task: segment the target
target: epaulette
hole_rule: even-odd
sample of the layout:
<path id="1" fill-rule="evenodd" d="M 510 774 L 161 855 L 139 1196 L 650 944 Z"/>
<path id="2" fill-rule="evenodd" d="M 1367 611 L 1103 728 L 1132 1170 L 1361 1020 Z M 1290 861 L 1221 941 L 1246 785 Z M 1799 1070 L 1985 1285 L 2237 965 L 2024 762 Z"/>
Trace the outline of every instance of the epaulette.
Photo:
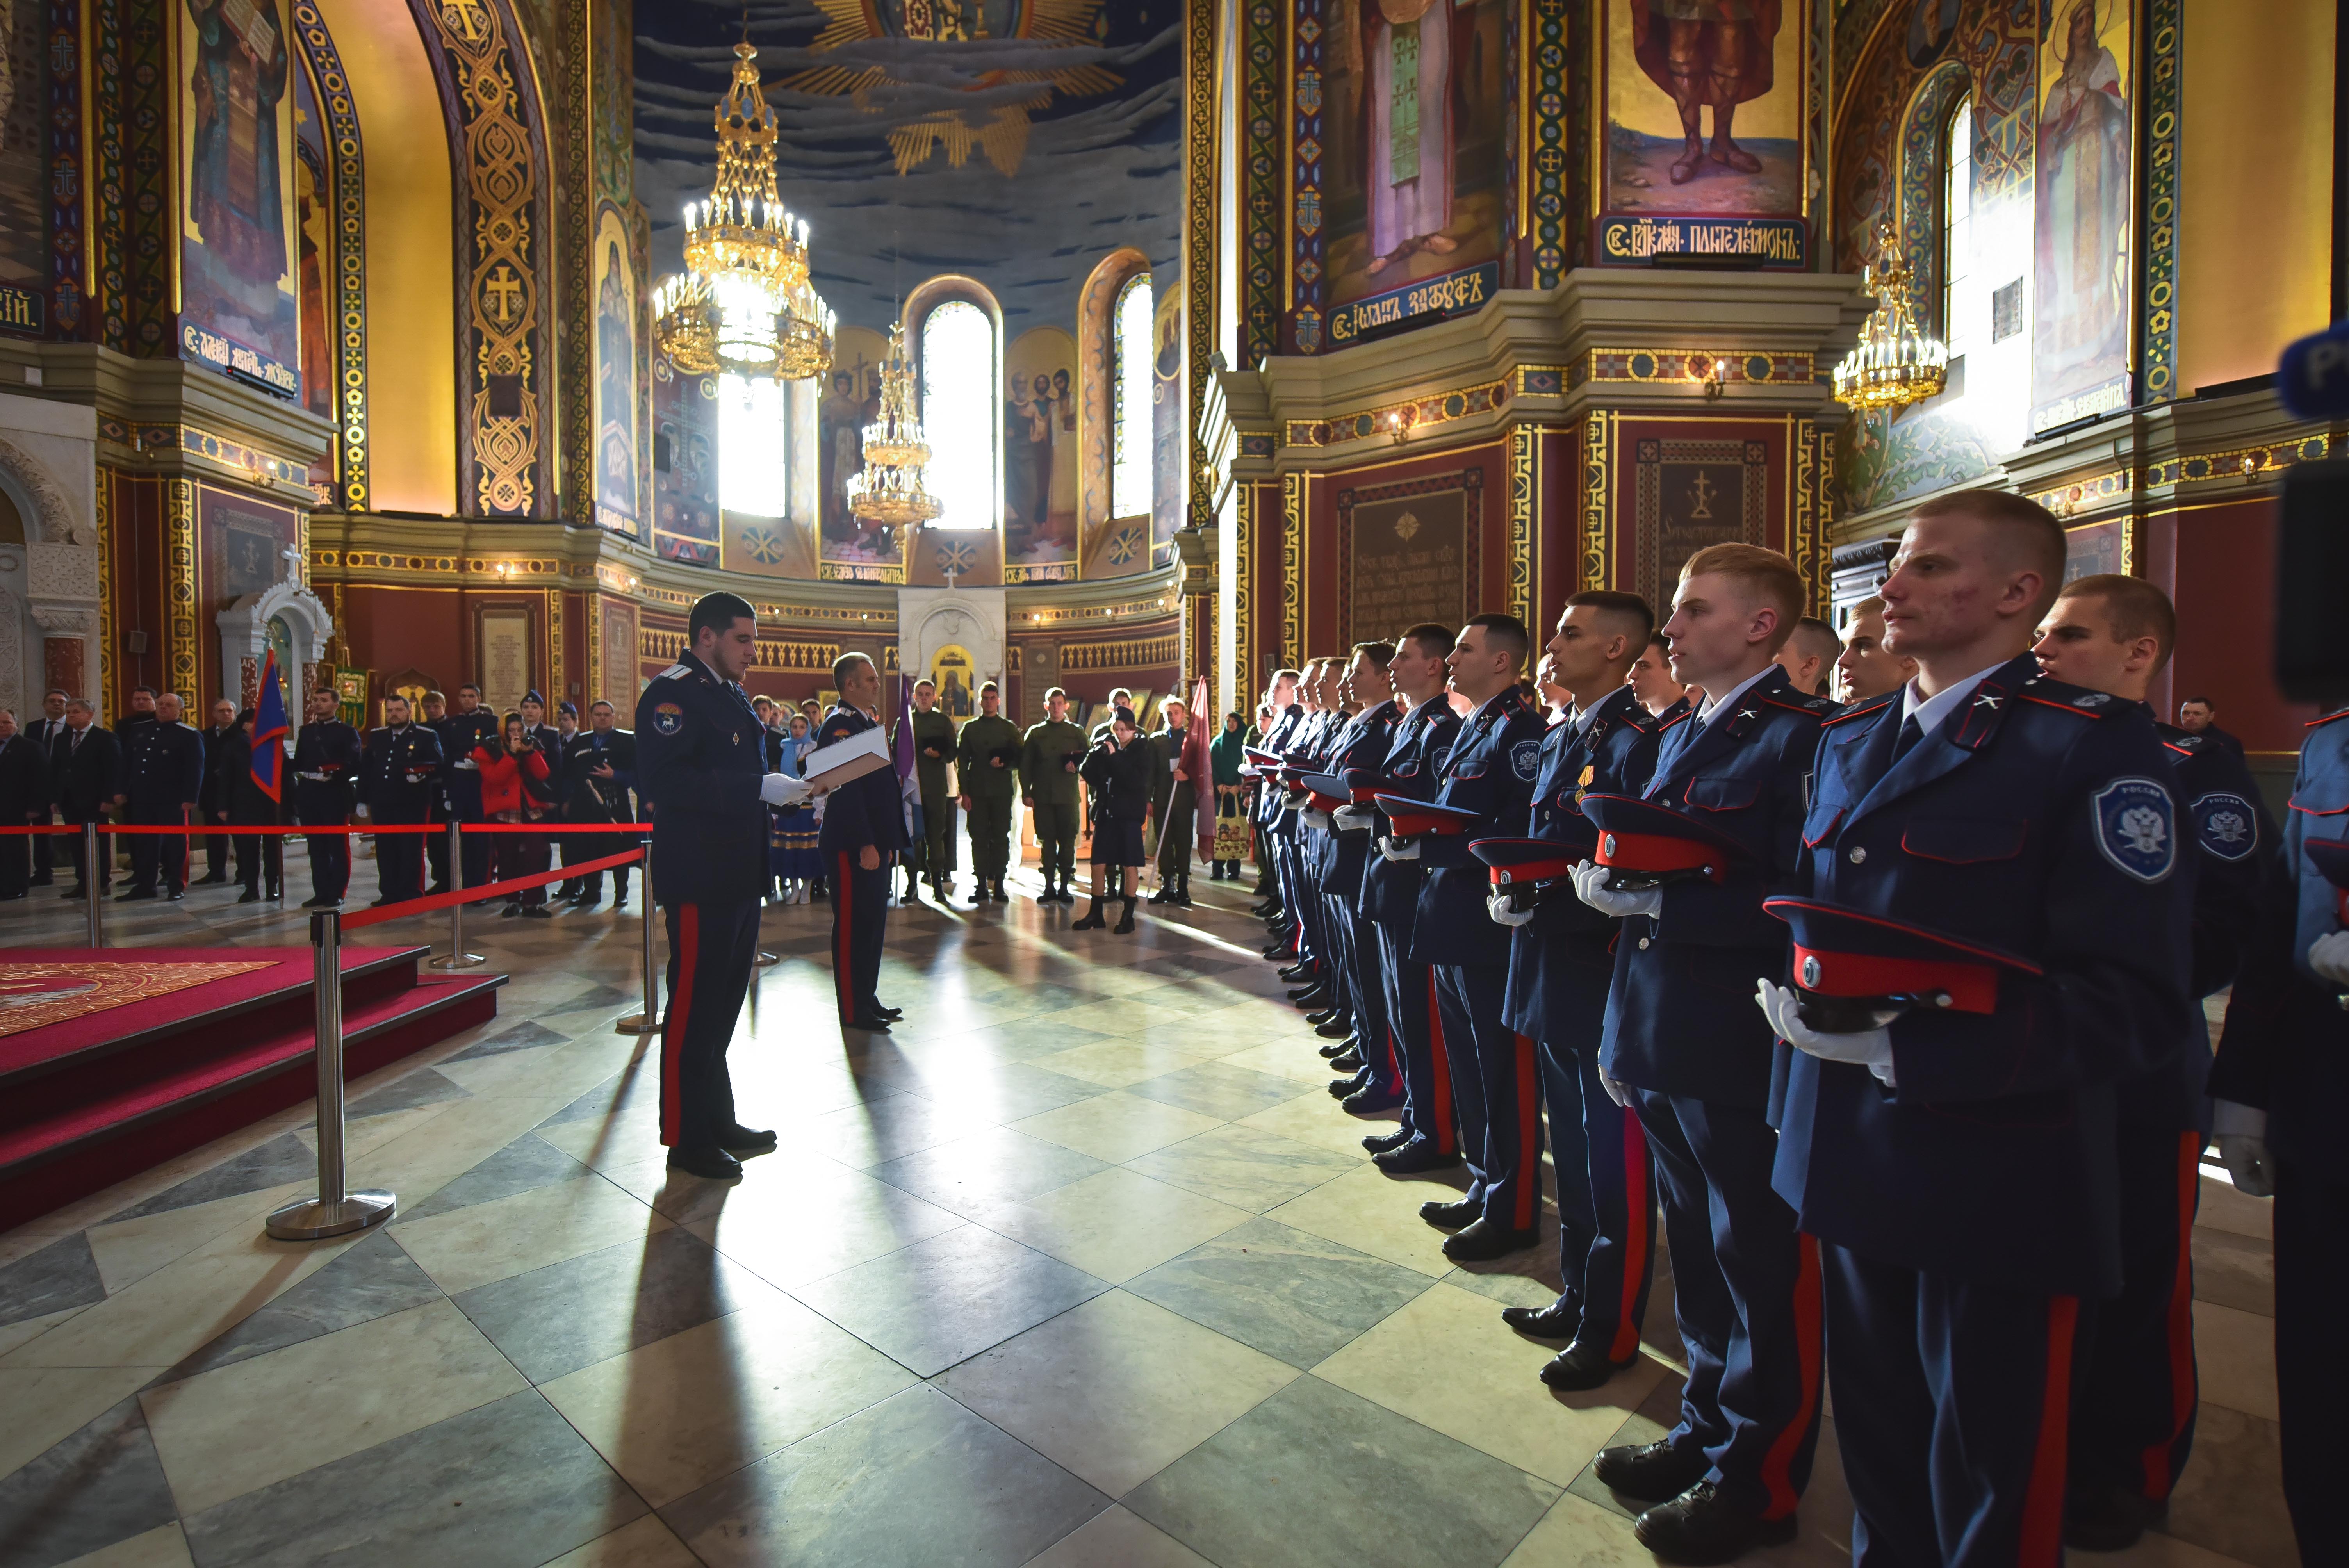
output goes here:
<path id="1" fill-rule="evenodd" d="M 2328 725 L 2349 716 L 2349 707 L 2307 722 L 2304 727 L 2312 729 Z"/>
<path id="2" fill-rule="evenodd" d="M 1822 727 L 1833 727 L 1854 719 L 1877 713 L 1901 695 L 1900 690 L 1897 689 L 1847 706 L 1840 711 L 1822 719 Z"/>
<path id="3" fill-rule="evenodd" d="M 1823 719 L 1833 713 L 1835 705 L 1826 699 L 1815 696 L 1806 698 L 1769 693 L 1758 694 L 1760 700 L 1780 708 L 1809 714 Z"/>
<path id="4" fill-rule="evenodd" d="M 1658 733 L 1663 732 L 1693 717 L 1696 710 L 1691 707 L 1671 719 L 1660 721 Z"/>
<path id="5" fill-rule="evenodd" d="M 675 664 L 660 672 L 652 678 L 656 680 L 681 677 L 690 673 L 689 667 L 681 663 Z"/>
<path id="6" fill-rule="evenodd" d="M 2124 710 L 2132 705 L 2109 694 L 2071 685 L 2043 675 L 2026 681 L 2019 694 L 2023 699 L 2085 718 L 2101 718 Z"/>
<path id="7" fill-rule="evenodd" d="M 1615 722 L 1644 735 L 1653 733 L 1661 727 L 1661 720 L 1634 701 Z"/>

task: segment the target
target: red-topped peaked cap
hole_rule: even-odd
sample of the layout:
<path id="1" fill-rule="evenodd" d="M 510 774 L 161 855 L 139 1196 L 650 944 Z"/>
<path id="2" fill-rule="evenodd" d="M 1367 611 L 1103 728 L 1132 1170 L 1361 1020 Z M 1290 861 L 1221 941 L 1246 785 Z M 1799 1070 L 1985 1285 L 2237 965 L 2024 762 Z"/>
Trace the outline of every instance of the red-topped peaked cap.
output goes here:
<path id="1" fill-rule="evenodd" d="M 1984 944 L 1884 914 L 1800 897 L 1778 896 L 1764 900 L 1764 911 L 1789 924 L 1794 944 L 1793 977 L 1803 990 L 1835 998 L 1915 997 L 1932 1006 L 1985 1016 L 1996 1010 L 1999 982 L 2005 975 L 2040 976 L 2044 971 L 2033 960 Z"/>
<path id="2" fill-rule="evenodd" d="M 1473 841 L 1468 847 L 1471 853 L 1489 867 L 1491 882 L 1496 886 L 1517 885 L 1567 877 L 1588 855 L 1571 847 L 1553 841 L 1516 838 L 1498 838 Z"/>
<path id="3" fill-rule="evenodd" d="M 1651 874 L 1693 872 L 1718 882 L 1725 880 L 1729 866 L 1746 856 L 1742 844 L 1701 819 L 1655 801 L 1622 795 L 1588 792 L 1580 799 L 1582 811 L 1597 830 L 1597 862 L 1618 870 Z"/>
<path id="4" fill-rule="evenodd" d="M 1395 838 L 1411 838 L 1431 833 L 1446 836 L 1458 835 L 1483 820 L 1481 812 L 1380 792 L 1373 797 L 1378 809 L 1388 817 Z"/>
<path id="5" fill-rule="evenodd" d="M 1327 773 L 1314 772 L 1301 775 L 1298 783 L 1310 795 L 1309 805 L 1326 813 L 1341 810 L 1350 803 L 1350 794 L 1345 783 L 1337 777 Z"/>

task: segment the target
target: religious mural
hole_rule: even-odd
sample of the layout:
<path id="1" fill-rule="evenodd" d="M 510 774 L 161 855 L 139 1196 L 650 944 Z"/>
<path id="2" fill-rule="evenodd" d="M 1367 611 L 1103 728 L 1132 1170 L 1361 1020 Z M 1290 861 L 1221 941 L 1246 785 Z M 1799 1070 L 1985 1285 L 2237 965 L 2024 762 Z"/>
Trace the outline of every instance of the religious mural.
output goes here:
<path id="1" fill-rule="evenodd" d="M 637 289 L 626 220 L 618 210 L 606 205 L 599 214 L 594 242 L 595 356 L 595 513 L 599 526 L 633 537 L 637 536 L 640 490 L 638 471 Z"/>
<path id="2" fill-rule="evenodd" d="M 47 82 L 43 0 L 0 0 L 0 295 L 14 290 L 32 297 L 24 302 L 29 320 L 10 310 L 0 310 L 0 330 L 25 332 L 40 330 L 49 283 L 50 257 L 47 240 Z"/>
<path id="3" fill-rule="evenodd" d="M 880 369 L 888 351 L 886 336 L 869 328 L 843 326 L 836 334 L 833 363 L 817 407 L 818 519 L 820 533 L 827 544 L 837 542 L 844 552 L 855 545 L 860 528 L 849 511 L 848 484 L 863 469 L 862 441 L 864 426 L 878 418 L 880 405 Z"/>
<path id="4" fill-rule="evenodd" d="M 181 355 L 290 397 L 299 391 L 300 339 L 296 287 L 288 233 L 294 193 L 294 108 L 283 0 L 181 0 Z"/>
<path id="5" fill-rule="evenodd" d="M 1154 301 L 1152 427 L 1153 449 L 1151 552 L 1147 562 L 1112 562 L 1126 571 L 1166 563 L 1174 558 L 1174 534 L 1185 525 L 1187 510 L 1186 459 L 1189 445 L 1184 357 L 1185 292 L 1170 269 L 1158 276 L 1164 280 Z"/>
<path id="6" fill-rule="evenodd" d="M 324 418 L 335 418 L 336 387 L 327 294 L 331 280 L 333 220 L 326 132 L 308 70 L 297 67 L 292 72 L 295 88 L 295 197 L 299 356 L 303 407 Z M 330 461 L 313 469 L 313 480 L 332 480 Z"/>
<path id="7" fill-rule="evenodd" d="M 1606 0 L 1604 212 L 1720 217 L 1799 215 L 1803 206 L 1803 8 L 1799 1 L 1757 0 L 1737 7 L 1674 0 Z"/>
<path id="8" fill-rule="evenodd" d="M 2030 423 L 2033 435 L 2129 405 L 2133 25 L 2129 0 L 2064 0 L 2053 5 L 2040 47 L 2036 154 L 2033 341 Z"/>
<path id="9" fill-rule="evenodd" d="M 1072 580 L 1078 555 L 1079 435 L 1076 339 L 1057 327 L 1037 327 L 1020 335 L 1008 349 L 1004 443 L 1004 560 L 1009 582 Z"/>
<path id="10" fill-rule="evenodd" d="M 717 448 L 717 377 L 678 374 L 665 354 L 652 356 L 653 416 L 655 422 L 653 544 L 657 556 L 705 565 L 719 564 L 719 506 Z"/>

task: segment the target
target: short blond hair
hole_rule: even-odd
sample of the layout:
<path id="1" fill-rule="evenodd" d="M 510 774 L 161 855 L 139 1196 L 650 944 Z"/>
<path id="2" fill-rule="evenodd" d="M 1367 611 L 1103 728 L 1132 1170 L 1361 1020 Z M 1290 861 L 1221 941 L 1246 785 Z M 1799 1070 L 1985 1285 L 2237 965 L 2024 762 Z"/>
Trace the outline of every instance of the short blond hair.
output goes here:
<path id="1" fill-rule="evenodd" d="M 1719 574 L 1737 582 L 1758 604 L 1776 610 L 1778 619 L 1768 646 L 1773 655 L 1789 639 L 1804 614 L 1807 597 L 1802 577 L 1790 559 L 1778 552 L 1740 542 L 1724 542 L 1704 547 L 1690 556 L 1681 570 L 1682 582 L 1702 575 Z"/>
<path id="2" fill-rule="evenodd" d="M 2149 675 L 2158 675 L 2167 665 L 2174 649 L 2177 624 L 2175 608 L 2167 593 L 2143 579 L 2121 574 L 2092 574 L 2064 583 L 2056 599 L 2095 598 L 2102 601 L 2116 640 L 2127 644 L 2148 634 L 2157 641 L 2157 654 Z"/>

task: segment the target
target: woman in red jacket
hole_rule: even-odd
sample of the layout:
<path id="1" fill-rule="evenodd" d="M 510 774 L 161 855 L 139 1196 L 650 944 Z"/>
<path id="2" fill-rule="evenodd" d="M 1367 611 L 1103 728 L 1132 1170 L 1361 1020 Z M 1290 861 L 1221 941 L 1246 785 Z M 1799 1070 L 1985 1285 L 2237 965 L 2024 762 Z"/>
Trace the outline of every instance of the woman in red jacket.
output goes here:
<path id="1" fill-rule="evenodd" d="M 550 815 L 557 805 L 549 760 L 518 712 L 505 715 L 501 746 L 478 746 L 471 756 L 479 768 L 484 815 L 488 820 L 503 823 L 536 822 Z M 503 881 L 547 871 L 551 864 L 551 841 L 537 833 L 490 833 L 491 880 Z M 508 900 L 503 915 L 549 919 L 544 886 L 534 886 Z"/>

